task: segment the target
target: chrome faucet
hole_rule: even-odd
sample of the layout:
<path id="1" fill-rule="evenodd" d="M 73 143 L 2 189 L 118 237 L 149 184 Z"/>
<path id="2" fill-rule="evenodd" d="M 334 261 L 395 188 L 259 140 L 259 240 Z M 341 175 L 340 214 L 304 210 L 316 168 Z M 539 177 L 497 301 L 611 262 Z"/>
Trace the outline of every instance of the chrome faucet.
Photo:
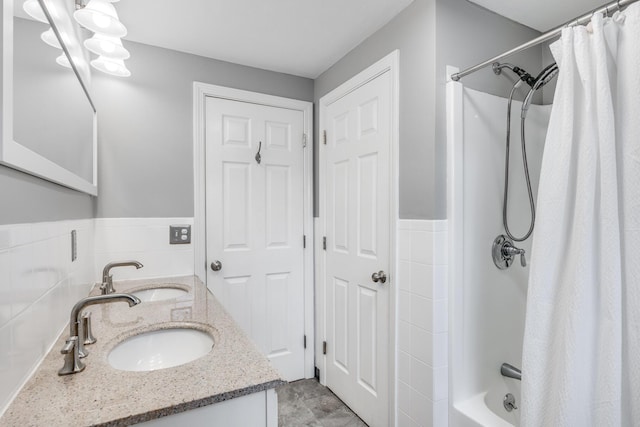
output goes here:
<path id="1" fill-rule="evenodd" d="M 115 290 L 113 287 L 113 279 L 111 274 L 110 276 L 110 270 L 116 267 L 131 266 L 135 266 L 137 270 L 144 266 L 140 262 L 131 260 L 133 261 L 125 261 L 108 263 L 104 268 L 102 278 L 102 283 L 100 287 L 102 295 L 111 294 L 115 292 Z"/>
<path id="2" fill-rule="evenodd" d="M 130 307 L 140 304 L 141 300 L 135 296 L 129 294 L 119 293 L 112 293 L 112 294 L 87 297 L 82 299 L 75 304 L 71 311 L 70 320 L 70 335 L 61 351 L 65 356 L 64 366 L 59 370 L 58 375 L 66 375 L 80 372 L 85 369 L 85 364 L 79 359 L 85 357 L 88 353 L 84 348 L 84 335 L 92 336 L 88 331 L 84 331 L 83 325 L 82 312 L 88 306 L 113 302 L 127 302 Z"/>

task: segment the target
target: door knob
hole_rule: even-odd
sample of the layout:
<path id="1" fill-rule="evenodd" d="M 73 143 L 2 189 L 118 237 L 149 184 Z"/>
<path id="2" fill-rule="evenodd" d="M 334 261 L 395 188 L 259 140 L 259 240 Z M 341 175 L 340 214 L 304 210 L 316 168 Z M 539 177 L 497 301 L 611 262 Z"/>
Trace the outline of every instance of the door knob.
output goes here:
<path id="1" fill-rule="evenodd" d="M 215 260 L 215 261 L 211 263 L 210 268 L 214 271 L 220 271 L 222 267 L 222 265 L 220 261 L 219 260 Z"/>
<path id="2" fill-rule="evenodd" d="M 374 272 L 371 277 L 372 277 L 373 282 L 380 282 L 384 284 L 386 282 L 387 278 L 386 273 L 382 270 L 378 272 Z"/>

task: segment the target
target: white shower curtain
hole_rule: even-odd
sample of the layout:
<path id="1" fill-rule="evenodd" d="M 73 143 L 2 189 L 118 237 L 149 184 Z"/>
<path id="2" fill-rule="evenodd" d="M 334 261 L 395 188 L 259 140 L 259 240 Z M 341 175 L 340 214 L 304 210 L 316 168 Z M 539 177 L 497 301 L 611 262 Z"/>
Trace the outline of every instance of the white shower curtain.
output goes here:
<path id="1" fill-rule="evenodd" d="M 588 26 L 564 29 L 560 40 L 551 46 L 560 70 L 543 158 L 537 205 L 537 221 L 532 250 L 523 351 L 521 425 L 527 427 L 573 427 L 640 426 L 640 3 L 635 3 L 611 19 L 596 15 Z"/>

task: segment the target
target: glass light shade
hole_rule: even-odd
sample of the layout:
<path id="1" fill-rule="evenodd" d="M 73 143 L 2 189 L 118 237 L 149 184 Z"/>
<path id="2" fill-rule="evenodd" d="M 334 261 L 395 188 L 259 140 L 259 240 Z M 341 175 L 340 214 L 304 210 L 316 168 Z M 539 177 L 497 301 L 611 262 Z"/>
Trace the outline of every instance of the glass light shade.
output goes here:
<path id="1" fill-rule="evenodd" d="M 23 10 L 30 16 L 38 21 L 45 23 L 48 23 L 46 16 L 40 5 L 37 0 L 26 0 L 23 5 Z"/>
<path id="2" fill-rule="evenodd" d="M 56 58 L 56 62 L 60 65 L 67 68 L 72 68 L 69 60 L 65 53 L 63 53 Z"/>
<path id="3" fill-rule="evenodd" d="M 117 37 L 112 37 L 97 33 L 92 37 L 84 41 L 84 46 L 90 51 L 98 55 L 115 59 L 126 59 L 130 57 L 129 51 L 123 47 L 121 39 Z"/>
<path id="4" fill-rule="evenodd" d="M 49 29 L 41 34 L 41 39 L 48 45 L 58 49 L 62 49 L 61 45 L 52 28 L 49 28 Z"/>
<path id="5" fill-rule="evenodd" d="M 91 65 L 98 70 L 108 74 L 120 77 L 127 77 L 131 75 L 130 71 L 125 67 L 123 59 L 114 59 L 101 56 L 91 61 Z"/>
<path id="6" fill-rule="evenodd" d="M 74 18 L 79 24 L 92 31 L 97 33 L 114 37 L 124 37 L 127 33 L 126 27 L 119 21 L 117 13 L 114 6 L 109 2 L 105 0 L 90 0 L 87 6 L 74 12 Z"/>

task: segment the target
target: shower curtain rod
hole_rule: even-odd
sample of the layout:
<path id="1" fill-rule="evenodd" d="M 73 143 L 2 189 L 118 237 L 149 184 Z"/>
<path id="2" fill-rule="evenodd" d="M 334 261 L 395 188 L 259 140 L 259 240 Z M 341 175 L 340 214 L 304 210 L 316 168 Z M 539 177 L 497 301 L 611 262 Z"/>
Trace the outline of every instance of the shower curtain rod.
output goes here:
<path id="1" fill-rule="evenodd" d="M 562 30 L 567 26 L 582 25 L 588 23 L 592 16 L 597 13 L 611 13 L 622 9 L 639 0 L 618 0 L 607 4 L 593 10 L 579 17 L 553 29 L 530 41 L 508 51 L 460 72 L 451 75 L 451 80 L 458 81 L 463 77 L 501 60 L 509 56 L 540 44 L 561 34 Z"/>

